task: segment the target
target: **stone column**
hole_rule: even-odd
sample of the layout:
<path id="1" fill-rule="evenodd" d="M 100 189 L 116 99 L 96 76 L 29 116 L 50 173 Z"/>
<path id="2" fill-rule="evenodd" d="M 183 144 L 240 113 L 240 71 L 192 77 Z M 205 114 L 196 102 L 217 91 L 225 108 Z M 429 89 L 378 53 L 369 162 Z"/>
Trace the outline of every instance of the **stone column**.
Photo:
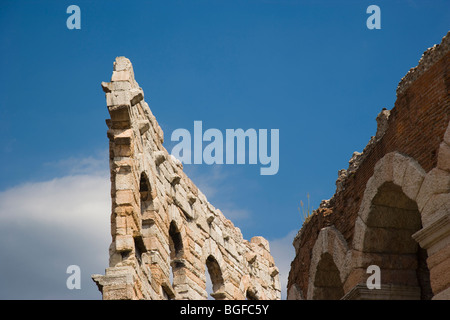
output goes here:
<path id="1" fill-rule="evenodd" d="M 433 299 L 441 299 L 450 300 L 450 214 L 445 214 L 413 235 L 413 238 L 418 241 L 421 247 L 427 250 L 428 254 L 427 264 L 430 271 L 430 278 L 432 290 L 434 295 Z"/>

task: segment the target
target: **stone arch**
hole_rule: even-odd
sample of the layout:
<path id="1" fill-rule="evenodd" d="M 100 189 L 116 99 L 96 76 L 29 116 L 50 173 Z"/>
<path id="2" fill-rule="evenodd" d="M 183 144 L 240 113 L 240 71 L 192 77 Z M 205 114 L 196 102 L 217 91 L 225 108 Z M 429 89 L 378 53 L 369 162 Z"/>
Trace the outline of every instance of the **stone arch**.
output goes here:
<path id="1" fill-rule="evenodd" d="M 253 288 L 249 287 L 248 287 L 245 293 L 245 299 L 248 300 L 260 300 L 257 294 L 257 293 Z"/>
<path id="2" fill-rule="evenodd" d="M 170 272 L 169 279 L 174 291 L 177 292 L 181 291 L 185 289 L 186 278 L 185 267 L 186 266 L 184 256 L 184 242 L 182 234 L 176 222 L 173 219 L 169 225 L 169 248 L 170 268 Z"/>
<path id="3" fill-rule="evenodd" d="M 426 173 L 418 163 L 413 159 L 396 152 L 386 154 L 383 158 L 379 160 L 375 166 L 373 175 L 367 182 L 363 197 L 355 224 L 355 229 L 352 248 L 359 251 L 363 251 L 364 245 L 364 238 L 367 227 L 367 222 L 372 209 L 372 203 L 380 188 L 383 184 L 390 183 L 400 187 L 404 195 L 411 200 L 415 201 L 424 180 Z"/>
<path id="4" fill-rule="evenodd" d="M 221 252 L 216 242 L 212 239 L 208 238 L 205 242 L 203 249 L 203 260 L 205 263 L 205 281 L 206 279 L 206 271 L 208 271 L 212 285 L 212 289 L 213 293 L 211 295 L 214 299 L 219 300 L 224 300 L 227 296 L 226 287 L 226 283 L 228 276 L 226 265 Z"/>
<path id="5" fill-rule="evenodd" d="M 174 204 L 171 204 L 168 209 L 168 221 L 169 225 L 166 226 L 170 229 L 170 223 L 174 223 L 176 225 L 180 232 L 182 232 L 184 221 L 183 223 L 182 213 L 181 213 L 179 208 Z"/>
<path id="6" fill-rule="evenodd" d="M 430 275 L 426 261 L 428 252 L 420 248 L 412 236 L 422 228 L 423 220 L 421 201 L 422 188 L 427 175 L 421 167 L 414 159 L 396 152 L 391 152 L 380 159 L 375 166 L 373 176 L 368 180 L 355 225 L 355 231 L 353 241 L 353 266 L 360 273 L 360 283 L 365 283 L 366 269 L 369 265 L 375 264 L 381 268 L 381 292 L 374 292 L 373 298 L 388 299 L 431 299 Z"/>
<path id="7" fill-rule="evenodd" d="M 146 201 L 150 199 L 150 189 L 151 189 L 149 180 L 147 174 L 144 172 L 142 172 L 140 176 L 140 182 L 139 187 L 140 197 L 141 201 Z"/>
<path id="8" fill-rule="evenodd" d="M 344 289 L 343 284 L 348 274 L 347 268 L 350 257 L 350 252 L 343 236 L 334 226 L 322 228 L 320 232 L 313 248 L 309 274 L 307 299 L 324 299 L 329 300 L 340 299 L 344 294 Z"/>
<path id="9" fill-rule="evenodd" d="M 217 260 L 211 255 L 209 255 L 205 262 L 212 284 L 212 293 L 210 294 L 214 299 L 218 300 L 222 300 L 226 298 L 225 291 L 225 283 L 223 275 L 222 270 Z"/>
<path id="10" fill-rule="evenodd" d="M 153 203 L 154 193 L 155 192 L 152 188 L 152 185 L 149 178 L 148 179 L 148 174 L 144 171 L 142 171 L 140 175 L 139 186 L 140 208 L 141 217 L 142 216 L 144 216 L 146 211 L 151 210 L 155 210 L 154 201 Z"/>
<path id="11" fill-rule="evenodd" d="M 172 220 L 169 226 L 169 244 L 171 255 L 171 259 L 178 259 L 182 258 L 184 254 L 183 250 L 184 248 L 182 236 L 180 232 L 176 222 Z"/>

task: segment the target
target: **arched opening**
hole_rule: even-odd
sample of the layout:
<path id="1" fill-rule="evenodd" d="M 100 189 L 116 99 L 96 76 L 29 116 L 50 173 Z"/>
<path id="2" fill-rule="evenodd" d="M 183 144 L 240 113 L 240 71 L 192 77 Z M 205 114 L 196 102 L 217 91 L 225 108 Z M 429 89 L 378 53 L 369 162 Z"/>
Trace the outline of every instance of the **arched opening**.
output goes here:
<path id="1" fill-rule="evenodd" d="M 249 288 L 248 290 L 247 288 L 246 295 L 246 300 L 260 300 L 256 297 L 258 296 Z"/>
<path id="2" fill-rule="evenodd" d="M 166 285 L 168 284 L 163 283 L 161 287 L 161 292 L 162 300 L 173 300 L 175 299 L 175 295 L 171 288 Z"/>
<path id="3" fill-rule="evenodd" d="M 179 288 L 183 283 L 184 275 L 184 270 L 185 264 L 183 258 L 183 243 L 181 234 L 174 220 L 169 225 L 169 238 L 170 260 L 170 266 L 171 270 L 170 275 L 170 282 L 174 290 L 177 292 Z"/>
<path id="4" fill-rule="evenodd" d="M 140 202 L 141 214 L 144 214 L 146 210 L 151 209 L 152 207 L 151 187 L 147 176 L 144 172 L 141 174 L 139 188 L 140 198 Z"/>
<path id="5" fill-rule="evenodd" d="M 314 280 L 314 291 L 313 300 L 338 300 L 344 296 L 344 292 L 342 282 L 341 282 L 339 270 L 333 260 L 333 257 L 327 252 L 321 255 L 317 268 Z"/>
<path id="6" fill-rule="evenodd" d="M 142 237 L 138 236 L 134 237 L 134 251 L 135 257 L 139 264 L 140 266 L 142 263 L 142 254 L 146 252 L 146 250 Z"/>
<path id="7" fill-rule="evenodd" d="M 208 274 L 211 281 L 212 287 L 212 293 L 210 293 L 210 296 L 217 300 L 222 300 L 225 298 L 224 287 L 224 281 L 221 269 L 216 259 L 211 255 L 206 259 L 206 276 L 208 279 Z"/>
<path id="8" fill-rule="evenodd" d="M 178 229 L 176 225 L 175 221 L 172 221 L 169 228 L 169 243 L 171 255 L 171 259 L 180 258 L 182 258 L 181 257 L 183 253 L 183 244 L 181 234 Z"/>
<path id="9" fill-rule="evenodd" d="M 372 201 L 366 223 L 367 228 L 364 237 L 363 250 L 369 264 L 375 264 L 379 266 L 381 271 L 381 285 L 388 284 L 396 290 L 396 294 L 390 297 L 394 299 L 408 298 L 429 299 L 433 296 L 430 284 L 430 276 L 426 261 L 427 257 L 427 251 L 422 249 L 411 236 L 422 228 L 420 213 L 415 202 L 406 196 L 400 187 L 391 182 L 385 182 L 378 190 Z"/>

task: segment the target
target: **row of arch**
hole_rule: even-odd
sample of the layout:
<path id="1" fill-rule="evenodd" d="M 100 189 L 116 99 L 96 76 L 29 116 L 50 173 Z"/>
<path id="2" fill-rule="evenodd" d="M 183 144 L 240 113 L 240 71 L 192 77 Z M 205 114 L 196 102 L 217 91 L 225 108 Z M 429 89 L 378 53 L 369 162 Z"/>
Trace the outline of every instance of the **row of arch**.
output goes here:
<path id="1" fill-rule="evenodd" d="M 170 258 L 170 279 L 171 289 L 164 284 L 161 289 L 161 295 L 163 299 L 172 299 L 177 298 L 177 293 L 186 289 L 186 278 L 185 274 L 186 262 L 185 246 L 183 233 L 180 229 L 183 224 L 183 222 L 178 210 L 174 207 L 171 207 L 168 212 L 170 221 L 168 232 L 168 238 Z M 206 289 L 206 294 L 213 299 L 221 300 L 226 298 L 225 289 L 225 284 L 227 277 L 226 272 L 227 268 L 221 253 L 216 243 L 211 238 L 207 238 L 203 248 L 204 254 Z M 156 194 L 152 192 L 151 183 L 146 173 L 142 172 L 140 177 L 139 190 L 141 215 L 150 210 L 158 210 L 154 203 Z M 142 262 L 141 256 L 145 248 L 140 238 L 138 236 L 135 240 L 135 255 L 138 262 Z M 257 300 L 257 295 L 247 288 L 244 288 L 245 296 L 248 300 Z"/>
<path id="2" fill-rule="evenodd" d="M 414 159 L 396 152 L 385 155 L 376 165 L 373 176 L 368 180 L 354 228 L 353 240 L 348 244 L 339 230 L 332 225 L 321 230 L 313 248 L 306 297 L 295 284 L 290 288 L 292 296 L 302 299 L 351 299 L 362 292 L 373 296 L 379 293 L 381 298 L 396 299 L 431 299 L 438 289 L 430 277 L 430 272 L 427 262 L 428 255 L 437 251 L 430 251 L 430 245 L 423 248 L 418 244 L 424 228 L 435 225 L 439 219 L 448 214 L 445 210 L 445 203 L 450 197 L 450 191 L 437 182 L 449 180 L 450 175 L 446 171 L 436 167 L 427 174 Z M 380 266 L 382 290 L 366 290 L 365 281 L 368 277 L 367 268 L 371 265 Z"/>

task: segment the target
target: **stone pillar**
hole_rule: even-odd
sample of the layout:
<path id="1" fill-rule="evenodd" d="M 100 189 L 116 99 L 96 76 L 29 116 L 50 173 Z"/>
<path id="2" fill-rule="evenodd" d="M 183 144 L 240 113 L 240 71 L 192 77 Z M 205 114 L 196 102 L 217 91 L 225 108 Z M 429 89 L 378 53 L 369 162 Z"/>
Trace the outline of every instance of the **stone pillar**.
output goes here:
<path id="1" fill-rule="evenodd" d="M 421 247 L 427 250 L 428 254 L 427 264 L 430 271 L 430 278 L 432 290 L 434 295 L 433 299 L 441 299 L 450 300 L 450 122 L 439 148 L 437 163 L 437 167 L 430 171 L 427 176 L 429 182 L 425 180 L 421 189 L 424 189 L 422 219 L 424 227 L 412 236 L 419 243 Z"/>
<path id="2" fill-rule="evenodd" d="M 413 235 L 413 238 L 418 241 L 421 247 L 427 250 L 428 254 L 427 264 L 430 271 L 430 278 L 432 290 L 434 295 L 433 299 L 441 299 L 450 300 L 450 214 L 445 214 Z"/>

